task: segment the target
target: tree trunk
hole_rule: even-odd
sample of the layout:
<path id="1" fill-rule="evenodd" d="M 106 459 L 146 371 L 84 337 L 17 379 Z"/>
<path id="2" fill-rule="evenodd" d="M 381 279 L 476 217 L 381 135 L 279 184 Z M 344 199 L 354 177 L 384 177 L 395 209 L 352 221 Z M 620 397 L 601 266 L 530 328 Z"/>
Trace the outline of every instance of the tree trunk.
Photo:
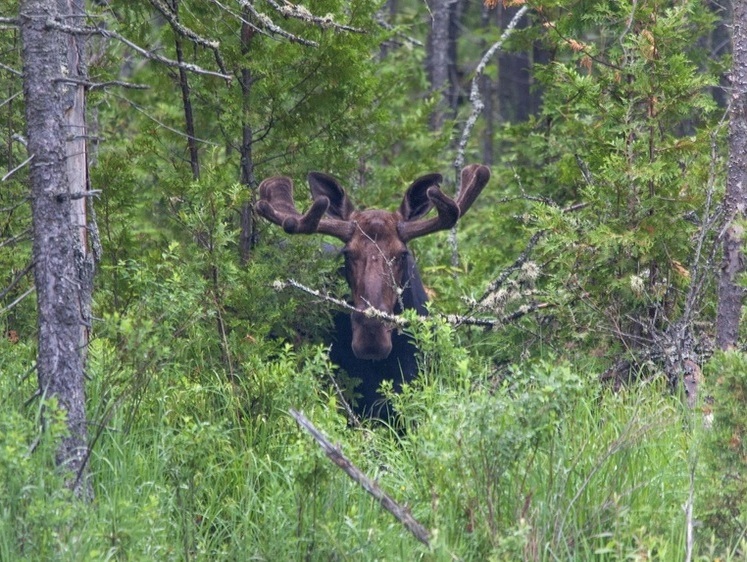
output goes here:
<path id="1" fill-rule="evenodd" d="M 66 417 L 69 434 L 62 439 L 57 451 L 57 465 L 71 473 L 69 484 L 79 497 L 91 497 L 91 487 L 86 473 L 87 441 L 84 384 L 85 353 L 88 340 L 93 264 L 88 251 L 86 206 L 87 176 L 84 86 L 66 80 L 85 81 L 84 43 L 83 38 L 65 34 L 46 25 L 52 19 L 73 27 L 82 20 L 83 0 L 22 0 L 20 8 L 20 26 L 22 42 L 23 74 L 30 171 L 33 230 L 33 253 L 38 312 L 38 345 L 37 370 L 39 387 L 43 399 L 55 398 Z"/>
<path id="2" fill-rule="evenodd" d="M 251 250 L 256 243 L 257 234 L 253 211 L 256 195 L 257 182 L 254 172 L 253 145 L 253 131 L 250 121 L 251 103 L 251 91 L 253 79 L 250 69 L 242 68 L 240 72 L 240 83 L 242 94 L 242 140 L 240 148 L 240 182 L 250 193 L 251 199 L 242 206 L 240 216 L 240 233 L 239 246 L 240 258 L 242 265 L 246 265 L 250 258 Z M 248 54 L 254 33 L 253 28 L 247 23 L 251 16 L 246 9 L 243 14 L 245 19 L 241 29 L 241 46 L 242 54 Z"/>
<path id="3" fill-rule="evenodd" d="M 432 116 L 430 125 L 433 130 L 439 130 L 443 125 L 447 109 L 452 105 L 454 85 L 452 81 L 453 76 L 452 68 L 455 63 L 456 46 L 452 39 L 453 32 L 452 28 L 453 6 L 458 0 L 437 0 L 432 3 L 432 24 L 428 40 L 428 58 L 427 62 L 431 93 L 435 95 L 440 95 L 440 99 Z"/>
<path id="4" fill-rule="evenodd" d="M 725 225 L 723 236 L 723 248 L 724 252 L 718 289 L 718 306 L 716 326 L 718 348 L 729 349 L 737 344 L 742 307 L 745 291 L 738 283 L 739 276 L 744 270 L 744 258 L 743 247 L 744 229 L 740 222 L 746 217 L 747 203 L 747 190 L 745 184 L 747 177 L 747 0 L 736 0 L 732 3 L 733 9 L 733 61 L 730 118 L 729 144 L 730 150 L 726 192 L 723 205 L 724 209 Z"/>

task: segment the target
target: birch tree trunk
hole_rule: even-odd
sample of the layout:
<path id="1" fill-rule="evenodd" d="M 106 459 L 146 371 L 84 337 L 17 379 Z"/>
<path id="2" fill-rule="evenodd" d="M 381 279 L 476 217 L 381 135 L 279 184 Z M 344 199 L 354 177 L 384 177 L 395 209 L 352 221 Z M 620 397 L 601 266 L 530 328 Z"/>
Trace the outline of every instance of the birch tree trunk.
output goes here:
<path id="1" fill-rule="evenodd" d="M 730 150 L 726 191 L 723 205 L 726 224 L 723 234 L 723 248 L 724 252 L 718 289 L 718 306 L 716 326 L 717 336 L 717 344 L 720 349 L 728 349 L 736 346 L 745 291 L 739 283 L 739 276 L 744 270 L 744 254 L 743 250 L 744 226 L 740 223 L 746 218 L 747 204 L 747 129 L 747 0 L 733 0 L 733 59 L 730 116 L 729 144 Z"/>
<path id="2" fill-rule="evenodd" d="M 79 497 L 91 497 L 91 488 L 86 473 L 87 437 L 84 384 L 84 365 L 90 325 L 90 304 L 94 264 L 89 253 L 86 209 L 87 173 L 84 82 L 86 75 L 83 38 L 55 30 L 53 22 L 73 27 L 81 23 L 84 10 L 83 0 L 21 0 L 19 18 L 22 42 L 23 74 L 30 172 L 33 228 L 33 253 L 38 312 L 38 344 L 37 367 L 39 388 L 43 399 L 56 398 L 58 405 L 65 413 L 69 434 L 62 439 L 57 451 L 57 465 L 70 473 L 69 485 Z"/>

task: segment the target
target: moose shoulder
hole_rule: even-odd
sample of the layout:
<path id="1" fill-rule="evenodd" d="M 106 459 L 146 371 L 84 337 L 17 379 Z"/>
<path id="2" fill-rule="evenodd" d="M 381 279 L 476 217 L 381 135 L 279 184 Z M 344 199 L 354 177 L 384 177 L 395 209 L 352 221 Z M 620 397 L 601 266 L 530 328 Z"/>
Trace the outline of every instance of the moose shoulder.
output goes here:
<path id="1" fill-rule="evenodd" d="M 407 190 L 399 209 L 394 212 L 382 210 L 356 210 L 344 190 L 334 177 L 314 171 L 308 175 L 313 202 L 308 211 L 302 214 L 297 211 L 293 198 L 293 183 L 289 178 L 282 176 L 268 178 L 261 183 L 257 211 L 268 220 L 283 227 L 288 234 L 306 234 L 319 233 L 333 236 L 344 242 L 345 274 L 352 293 L 352 305 L 357 310 L 349 316 L 349 322 L 343 319 L 336 322 L 338 332 L 337 349 L 333 346 L 331 357 L 352 376 L 362 379 L 361 398 L 358 404 L 359 411 L 371 413 L 381 400 L 377 390 L 382 380 L 389 379 L 399 383 L 413 379 L 417 372 L 414 346 L 404 337 L 392 332 L 392 327 L 381 321 L 366 315 L 364 311 L 371 308 L 390 314 L 396 314 L 407 308 L 414 308 L 423 314 L 426 297 L 415 263 L 406 245 L 410 240 L 434 232 L 451 228 L 470 207 L 489 180 L 490 172 L 486 166 L 474 164 L 464 168 L 461 173 L 461 185 L 455 200 L 449 197 L 438 188 L 442 180 L 441 174 L 429 174 L 416 179 Z M 434 206 L 438 214 L 431 218 L 424 218 Z"/>

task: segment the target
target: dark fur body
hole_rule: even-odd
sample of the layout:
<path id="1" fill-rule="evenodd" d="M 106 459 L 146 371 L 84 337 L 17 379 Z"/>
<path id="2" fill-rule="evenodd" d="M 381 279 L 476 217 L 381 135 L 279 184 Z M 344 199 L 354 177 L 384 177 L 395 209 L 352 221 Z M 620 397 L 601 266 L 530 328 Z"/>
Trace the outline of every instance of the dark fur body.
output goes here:
<path id="1" fill-rule="evenodd" d="M 385 359 L 377 360 L 359 359 L 352 351 L 352 332 L 351 317 L 349 313 L 338 312 L 334 318 L 335 327 L 334 338 L 331 346 L 330 357 L 333 363 L 345 371 L 348 375 L 361 381 L 355 390 L 354 410 L 360 415 L 387 418 L 389 404 L 379 392 L 382 381 L 392 380 L 395 392 L 399 392 L 403 383 L 409 383 L 417 376 L 418 370 L 417 349 L 409 335 L 392 331 L 392 351 Z M 426 303 L 428 299 L 413 256 L 407 255 L 406 280 L 402 297 L 402 303 L 405 309 L 415 309 L 419 315 L 427 315 Z M 401 313 L 399 304 L 395 309 L 395 313 Z"/>

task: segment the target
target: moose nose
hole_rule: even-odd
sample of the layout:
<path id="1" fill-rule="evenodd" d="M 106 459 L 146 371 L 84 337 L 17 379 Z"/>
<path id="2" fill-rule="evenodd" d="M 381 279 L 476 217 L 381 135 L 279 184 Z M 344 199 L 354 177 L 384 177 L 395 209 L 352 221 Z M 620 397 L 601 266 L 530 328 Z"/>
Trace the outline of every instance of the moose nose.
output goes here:
<path id="1" fill-rule="evenodd" d="M 358 359 L 371 360 L 382 360 L 387 358 L 392 350 L 391 332 L 383 323 L 375 319 L 370 318 L 359 312 L 354 312 L 351 317 L 352 335 L 352 349 L 354 354 Z"/>

